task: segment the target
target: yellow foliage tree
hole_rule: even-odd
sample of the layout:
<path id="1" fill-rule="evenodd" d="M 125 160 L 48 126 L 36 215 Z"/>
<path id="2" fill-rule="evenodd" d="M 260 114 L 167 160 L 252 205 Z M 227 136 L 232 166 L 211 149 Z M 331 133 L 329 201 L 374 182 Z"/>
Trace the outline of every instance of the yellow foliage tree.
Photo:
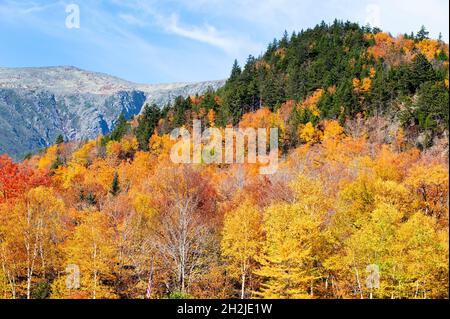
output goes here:
<path id="1" fill-rule="evenodd" d="M 306 143 L 311 144 L 313 144 L 319 141 L 320 137 L 320 131 L 316 130 L 312 123 L 308 121 L 308 123 L 304 125 L 300 125 L 298 131 L 299 138 Z"/>
<path id="2" fill-rule="evenodd" d="M 381 204 L 370 214 L 370 218 L 351 236 L 346 243 L 346 256 L 342 260 L 348 263 L 348 269 L 352 269 L 354 277 L 357 296 L 361 298 L 374 297 L 390 297 L 395 294 L 395 284 L 399 281 L 399 276 L 394 266 L 395 253 L 393 247 L 395 243 L 396 232 L 402 218 L 402 214 L 394 207 L 388 204 Z M 371 275 L 365 270 L 371 265 L 375 265 L 383 276 L 379 282 L 379 286 L 375 289 L 372 287 L 367 287 L 367 275 Z"/>
<path id="3" fill-rule="evenodd" d="M 94 152 L 97 142 L 94 140 L 86 143 L 72 154 L 72 161 L 75 163 L 80 164 L 78 165 L 88 166 L 93 159 L 94 159 L 96 154 Z"/>
<path id="4" fill-rule="evenodd" d="M 306 298 L 310 297 L 309 287 L 314 278 L 313 271 L 314 270 L 312 253 L 313 249 L 313 244 L 318 235 L 319 229 L 319 224 L 305 208 L 303 204 L 276 204 L 266 209 L 264 217 L 264 224 L 263 228 L 266 235 L 266 238 L 263 244 L 262 253 L 258 260 L 261 266 L 255 273 L 262 277 L 263 282 L 258 295 L 264 298 Z"/>
<path id="5" fill-rule="evenodd" d="M 372 81 L 370 77 L 367 77 L 363 79 L 360 89 L 363 92 L 369 92 L 372 86 Z"/>
<path id="6" fill-rule="evenodd" d="M 443 227 L 448 227 L 449 209 L 448 210 L 449 178 L 448 168 L 440 164 L 435 164 L 431 163 L 427 165 L 421 164 L 417 164 L 412 167 L 406 180 L 405 183 L 412 191 L 417 198 L 419 207 L 423 210 L 425 214 L 435 216 L 440 222 Z"/>
<path id="7" fill-rule="evenodd" d="M 107 218 L 104 213 L 97 211 L 85 211 L 80 214 L 79 221 L 79 225 L 75 228 L 73 236 L 66 244 L 65 255 L 65 265 L 76 265 L 80 271 L 80 287 L 68 287 L 64 285 L 66 278 L 65 276 L 54 282 L 52 289 L 54 298 L 70 298 L 75 295 L 78 298 L 89 298 L 93 299 L 110 298 L 117 297 L 111 287 L 104 284 L 104 282 L 114 280 L 113 269 L 117 255 L 113 243 L 113 231 L 108 223 Z"/>
<path id="8" fill-rule="evenodd" d="M 308 109 L 313 115 L 319 117 L 320 115 L 320 111 L 317 106 L 319 102 L 323 95 L 323 89 L 317 89 L 314 93 L 306 98 L 299 106 L 302 110 Z"/>
<path id="9" fill-rule="evenodd" d="M 420 212 L 415 214 L 406 222 L 401 225 L 398 231 L 394 253 L 396 258 L 393 266 L 397 266 L 402 275 L 398 283 L 397 293 L 396 297 L 419 298 L 437 298 L 448 294 L 449 284 L 449 236 L 448 229 L 439 230 L 435 220 L 431 217 L 427 216 Z"/>
<path id="10" fill-rule="evenodd" d="M 53 145 L 48 148 L 43 156 L 39 159 L 38 166 L 39 169 L 50 169 L 53 163 L 57 160 L 58 154 L 58 145 Z"/>
<path id="11" fill-rule="evenodd" d="M 63 219 L 65 211 L 65 206 L 62 200 L 57 198 L 52 188 L 40 186 L 31 190 L 22 198 L 11 206 L 9 212 L 0 221 L 0 254 L 3 272 L 8 278 L 10 291 L 13 297 L 21 293 L 19 289 L 23 287 L 25 297 L 30 300 L 32 288 L 36 277 L 44 279 L 47 273 L 55 269 L 58 265 L 58 260 L 60 245 L 64 237 Z M 26 278 L 23 283 L 19 282 L 19 277 Z"/>
<path id="12" fill-rule="evenodd" d="M 240 278 L 241 284 L 241 298 L 244 299 L 246 295 L 246 280 L 255 263 L 254 259 L 259 253 L 262 240 L 262 215 L 256 207 L 247 200 L 238 207 L 225 215 L 221 246 L 222 255 L 227 259 L 230 272 Z"/>

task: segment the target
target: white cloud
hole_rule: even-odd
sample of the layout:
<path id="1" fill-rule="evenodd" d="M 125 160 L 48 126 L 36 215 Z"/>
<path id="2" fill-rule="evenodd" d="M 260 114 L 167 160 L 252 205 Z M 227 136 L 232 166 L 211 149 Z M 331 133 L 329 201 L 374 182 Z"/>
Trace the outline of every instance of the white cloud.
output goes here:
<path id="1" fill-rule="evenodd" d="M 218 28 L 208 23 L 197 25 L 191 25 L 180 22 L 180 18 L 178 14 L 172 12 L 171 14 L 165 14 L 157 10 L 155 5 L 151 2 L 139 0 L 127 2 L 126 3 L 114 0 L 116 4 L 128 9 L 129 13 L 120 15 L 120 18 L 129 24 L 141 27 L 151 27 L 152 25 L 150 21 L 165 32 L 196 41 L 201 42 L 220 49 L 229 55 L 234 56 L 240 55 L 244 52 L 248 53 L 255 51 L 260 51 L 263 47 L 260 43 L 256 43 L 247 36 L 237 35 L 236 32 L 231 33 L 218 30 Z"/>
<path id="2" fill-rule="evenodd" d="M 179 0 L 173 1 L 193 12 L 200 12 L 207 16 L 235 19 L 241 23 L 245 21 L 251 23 L 252 27 L 260 32 L 273 32 L 272 37 L 279 37 L 281 32 L 285 29 L 292 31 L 314 26 L 322 21 L 332 22 L 334 18 L 358 22 L 363 25 L 370 21 L 371 26 L 376 25 L 394 34 L 401 33 L 408 33 L 412 31 L 418 31 L 421 25 L 425 25 L 430 30 L 433 37 L 437 37 L 441 31 L 445 40 L 449 40 L 449 0 L 329 0 L 325 1 L 303 0 L 194 0 L 187 1 Z"/>
<path id="3" fill-rule="evenodd" d="M 240 39 L 235 38 L 226 36 L 222 34 L 214 27 L 210 25 L 206 24 L 203 26 L 181 26 L 177 15 L 173 14 L 163 23 L 161 24 L 165 30 L 165 31 L 190 39 L 206 43 L 213 46 L 217 47 L 232 55 L 238 54 L 243 45 Z"/>
<path id="4" fill-rule="evenodd" d="M 364 4 L 370 5 L 374 8 L 379 7 L 379 25 L 383 30 L 391 32 L 394 35 L 404 33 L 417 32 L 423 24 L 426 26 L 432 37 L 436 38 L 440 32 L 443 34 L 444 40 L 448 41 L 449 37 L 449 4 L 448 0 L 429 0 L 425 1 L 421 0 L 369 0 Z M 359 15 L 349 17 L 355 20 L 362 22 L 366 21 L 368 12 L 364 11 Z M 349 7 L 354 1 L 347 0 L 346 3 Z M 376 9 L 371 14 L 376 15 Z"/>

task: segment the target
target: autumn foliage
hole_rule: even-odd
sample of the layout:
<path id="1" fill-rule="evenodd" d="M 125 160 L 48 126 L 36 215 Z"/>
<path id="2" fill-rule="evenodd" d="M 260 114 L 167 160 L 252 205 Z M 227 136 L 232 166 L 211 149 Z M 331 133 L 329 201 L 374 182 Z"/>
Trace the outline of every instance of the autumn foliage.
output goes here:
<path id="1" fill-rule="evenodd" d="M 173 106 L 162 110 L 150 107 L 129 125 L 122 116 L 121 125 L 109 135 L 85 142 L 70 142 L 55 145 L 17 164 L 6 155 L 0 156 L 0 298 L 356 298 L 449 298 L 449 199 L 448 132 L 443 124 L 448 112 L 439 111 L 448 96 L 448 45 L 436 40 L 395 37 L 383 32 L 370 33 L 336 22 L 334 26 L 317 28 L 334 30 L 333 35 L 341 42 L 339 28 L 348 32 L 343 45 L 321 52 L 326 63 L 304 62 L 306 82 L 282 71 L 286 60 L 299 52 L 315 57 L 318 43 L 310 40 L 312 31 L 306 32 L 307 37 L 293 36 L 293 43 L 302 49 L 296 51 L 287 47 L 287 38 L 270 48 L 265 59 L 251 60 L 243 71 L 235 64 L 232 75 L 223 91 L 176 99 Z M 200 120 L 204 127 L 216 127 L 222 132 L 226 126 L 245 128 L 279 128 L 279 168 L 273 175 L 259 175 L 259 164 L 174 164 L 169 157 L 174 143 L 169 134 L 173 127 L 182 127 L 189 132 L 192 119 Z M 324 77 L 322 71 L 335 62 L 336 51 L 347 62 L 334 68 L 332 76 Z M 379 270 L 379 286 L 368 286 L 374 266 Z M 384 100 L 395 90 L 402 90 L 403 101 Z M 79 269 L 79 285 L 72 285 L 70 267 Z M 390 119 L 378 105 L 389 107 L 400 119 Z M 400 87 L 385 87 L 384 76 L 389 75 Z M 346 42 L 366 46 L 362 53 L 354 50 Z M 396 73 L 396 67 L 404 68 L 405 78 Z M 343 69 L 351 75 L 339 82 Z M 436 64 L 442 74 L 436 79 Z M 416 143 L 421 129 L 423 141 Z M 253 77 L 267 81 L 246 81 Z"/>
<path id="2" fill-rule="evenodd" d="M 145 298 L 151 281 L 151 299 L 177 295 L 214 298 L 368 298 L 370 293 L 376 298 L 440 298 L 448 295 L 448 199 L 449 183 L 447 159 L 412 149 L 399 149 L 397 144 L 380 144 L 369 142 L 364 131 L 346 130 L 335 121 L 324 121 L 318 126 L 307 125 L 299 132 L 305 143 L 289 152 L 274 175 L 262 176 L 250 164 L 208 165 L 184 165 L 170 163 L 166 137 L 155 135 L 151 138 L 149 152 L 134 151 L 132 137 L 125 136 L 119 143 L 116 151 L 109 151 L 113 146 L 107 145 L 104 154 L 98 142 L 89 142 L 74 150 L 64 164 L 50 170 L 39 169 L 55 151 L 52 147 L 46 153 L 16 165 L 6 156 L 1 156 L 0 175 L 1 202 L 0 207 L 0 292 L 4 298 Z M 241 125 L 284 125 L 282 117 L 263 109 L 258 113 L 245 115 Z M 380 288 L 370 291 L 365 284 L 367 266 L 372 264 L 380 266 Z M 66 286 L 66 266 L 73 264 L 80 268 L 80 288 L 70 289 Z M 123 157 L 123 150 L 132 154 L 131 158 Z M 63 144 L 56 148 L 69 147 Z"/>

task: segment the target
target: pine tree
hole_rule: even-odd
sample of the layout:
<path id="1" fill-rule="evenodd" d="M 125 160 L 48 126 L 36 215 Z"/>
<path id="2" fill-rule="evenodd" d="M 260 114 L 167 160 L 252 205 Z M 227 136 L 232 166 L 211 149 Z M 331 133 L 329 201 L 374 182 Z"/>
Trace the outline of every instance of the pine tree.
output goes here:
<path id="1" fill-rule="evenodd" d="M 114 128 L 110 135 L 110 140 L 120 141 L 122 137 L 126 134 L 130 126 L 125 117 L 123 113 L 122 113 L 117 120 Z"/>
<path id="2" fill-rule="evenodd" d="M 287 32 L 287 30 L 285 30 L 283 34 L 283 36 L 279 43 L 279 47 L 282 48 L 286 48 L 288 46 L 289 42 L 289 36 Z"/>
<path id="3" fill-rule="evenodd" d="M 235 59 L 233 64 L 231 74 L 228 80 L 228 82 L 233 82 L 239 79 L 239 75 L 240 76 L 242 71 L 238 63 L 237 59 Z"/>
<path id="4" fill-rule="evenodd" d="M 433 68 L 433 66 L 422 53 L 418 53 L 415 57 L 408 69 L 405 75 L 406 77 L 407 87 L 411 93 L 415 93 L 423 83 L 436 80 L 436 73 Z"/>
<path id="5" fill-rule="evenodd" d="M 114 196 L 116 196 L 118 193 L 120 189 L 119 182 L 119 180 L 117 172 L 114 175 L 113 181 L 112 182 L 111 187 L 109 192 Z"/>
<path id="6" fill-rule="evenodd" d="M 59 134 L 56 139 L 56 144 L 58 145 L 64 143 L 64 138 L 62 134 Z"/>
<path id="7" fill-rule="evenodd" d="M 226 83 L 223 90 L 224 94 L 224 100 L 225 108 L 227 112 L 232 117 L 234 125 L 238 122 L 243 112 L 242 106 L 243 107 L 245 92 L 245 83 L 241 79 L 242 75 L 242 71 L 237 61 L 235 59 L 232 69 L 230 77 Z"/>
<path id="8" fill-rule="evenodd" d="M 439 123 L 441 127 L 448 128 L 449 114 L 449 96 L 448 91 L 442 83 L 427 82 L 422 85 L 418 91 L 419 96 L 415 104 L 417 108 L 417 114 L 420 126 L 424 129 L 429 129 Z"/>
<path id="9" fill-rule="evenodd" d="M 51 170 L 55 170 L 60 166 L 64 164 L 64 163 L 61 158 L 58 154 L 56 159 L 52 164 L 50 168 Z"/>
<path id="10" fill-rule="evenodd" d="M 185 124 L 186 120 L 186 112 L 192 110 L 192 102 L 190 98 L 190 97 L 185 98 L 182 96 L 178 96 L 175 100 L 173 109 L 174 111 L 174 123 L 176 127 L 179 127 Z"/>
<path id="11" fill-rule="evenodd" d="M 144 151 L 148 151 L 148 146 L 149 140 L 155 129 L 161 116 L 160 110 L 156 104 L 153 104 L 150 106 L 146 104 L 141 115 L 138 119 L 138 125 L 136 129 L 135 134 L 139 144 L 140 149 Z"/>
<path id="12" fill-rule="evenodd" d="M 422 25 L 421 29 L 419 31 L 416 36 L 416 40 L 418 41 L 422 41 L 426 39 L 429 39 L 429 33 L 426 29 L 425 26 Z"/>

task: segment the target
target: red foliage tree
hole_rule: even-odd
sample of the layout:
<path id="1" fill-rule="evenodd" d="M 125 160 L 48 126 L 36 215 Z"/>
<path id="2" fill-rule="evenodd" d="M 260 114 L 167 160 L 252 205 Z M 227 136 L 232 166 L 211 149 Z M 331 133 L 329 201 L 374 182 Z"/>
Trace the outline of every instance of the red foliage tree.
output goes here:
<path id="1" fill-rule="evenodd" d="M 25 163 L 18 164 L 14 163 L 8 155 L 2 155 L 0 158 L 0 203 L 1 203 L 9 199 L 19 197 L 27 191 L 41 185 L 50 187 L 51 181 L 47 171 L 41 170 L 36 170 L 30 167 Z"/>

